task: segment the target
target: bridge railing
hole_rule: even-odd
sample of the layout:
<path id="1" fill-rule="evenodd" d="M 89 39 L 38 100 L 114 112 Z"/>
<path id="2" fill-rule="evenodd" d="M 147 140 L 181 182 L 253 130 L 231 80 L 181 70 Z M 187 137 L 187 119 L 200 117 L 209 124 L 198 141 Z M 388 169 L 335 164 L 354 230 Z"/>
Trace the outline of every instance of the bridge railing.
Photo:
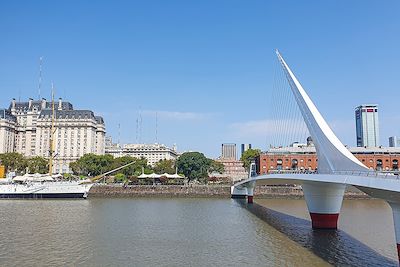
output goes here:
<path id="1" fill-rule="evenodd" d="M 333 174 L 344 175 L 364 176 L 371 177 L 383 178 L 394 179 L 400 179 L 400 175 L 399 171 L 334 171 Z"/>
<path id="2" fill-rule="evenodd" d="M 343 170 L 341 171 L 334 171 L 330 174 L 342 175 L 363 176 L 380 178 L 387 179 L 393 179 L 400 180 L 400 171 L 365 171 Z M 310 170 L 269 170 L 268 174 L 265 175 L 276 174 L 311 174 L 309 175 L 318 174 L 328 174 L 326 173 L 319 173 L 318 171 Z M 236 181 L 236 183 L 249 179 L 248 178 L 248 177 Z"/>
<path id="3" fill-rule="evenodd" d="M 400 179 L 400 171 L 362 171 L 346 170 L 343 170 L 339 171 L 333 171 L 332 174 L 343 175 L 365 176 L 370 177 L 386 178 L 391 179 Z M 322 174 L 315 170 L 314 170 L 270 170 L 268 174 Z"/>
<path id="4" fill-rule="evenodd" d="M 312 170 L 269 170 L 268 174 L 318 174 L 318 171 Z"/>

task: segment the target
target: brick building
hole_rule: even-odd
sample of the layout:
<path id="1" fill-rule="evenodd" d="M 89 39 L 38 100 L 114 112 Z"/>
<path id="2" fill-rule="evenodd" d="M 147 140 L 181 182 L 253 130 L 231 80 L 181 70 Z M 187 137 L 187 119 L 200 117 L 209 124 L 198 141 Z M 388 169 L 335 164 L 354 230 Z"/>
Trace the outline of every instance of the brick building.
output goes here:
<path id="1" fill-rule="evenodd" d="M 266 152 L 261 154 L 256 160 L 258 174 L 266 174 L 271 171 L 282 170 L 308 170 L 313 171 L 317 170 L 318 164 L 318 160 L 314 146 L 289 146 L 291 147 L 272 148 Z M 353 147 L 349 148 L 350 152 L 365 165 L 372 170 L 389 171 L 399 171 L 400 152 L 400 148 L 392 147 Z"/>
<path id="2" fill-rule="evenodd" d="M 219 159 L 215 160 L 223 164 L 224 168 L 224 172 L 221 176 L 225 177 L 229 180 L 233 182 L 235 182 L 244 179 L 248 177 L 248 173 L 246 169 L 245 169 L 242 161 L 238 160 Z"/>

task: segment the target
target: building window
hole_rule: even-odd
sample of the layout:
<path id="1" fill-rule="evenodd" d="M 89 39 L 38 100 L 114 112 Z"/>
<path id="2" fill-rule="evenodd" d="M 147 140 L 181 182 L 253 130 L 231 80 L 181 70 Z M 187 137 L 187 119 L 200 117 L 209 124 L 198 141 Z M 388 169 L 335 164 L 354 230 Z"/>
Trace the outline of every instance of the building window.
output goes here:
<path id="1" fill-rule="evenodd" d="M 383 164 L 381 159 L 377 159 L 376 164 L 376 170 L 382 170 L 382 166 Z"/>
<path id="2" fill-rule="evenodd" d="M 395 158 L 392 162 L 392 169 L 394 170 L 398 170 L 399 169 L 398 166 L 398 160 L 396 159 Z"/>
<path id="3" fill-rule="evenodd" d="M 276 166 L 277 170 L 282 170 L 282 163 L 283 163 L 282 159 L 277 159 L 277 168 Z"/>
<path id="4" fill-rule="evenodd" d="M 292 159 L 292 166 L 291 166 L 293 170 L 297 170 L 298 168 L 298 160 L 296 159 Z"/>

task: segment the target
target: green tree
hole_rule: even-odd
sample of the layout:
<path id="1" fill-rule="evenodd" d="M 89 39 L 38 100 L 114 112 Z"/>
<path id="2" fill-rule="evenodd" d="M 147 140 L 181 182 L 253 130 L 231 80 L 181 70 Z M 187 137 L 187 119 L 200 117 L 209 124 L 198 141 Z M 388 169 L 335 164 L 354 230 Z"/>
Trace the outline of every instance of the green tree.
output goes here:
<path id="1" fill-rule="evenodd" d="M 208 160 L 210 160 L 209 173 L 215 172 L 222 173 L 224 172 L 224 165 L 220 162 L 210 159 Z"/>
<path id="2" fill-rule="evenodd" d="M 40 174 L 48 173 L 48 167 L 49 161 L 46 159 L 42 157 L 38 156 L 35 157 L 27 159 L 27 163 L 28 169 L 30 173 L 42 173 Z"/>
<path id="3" fill-rule="evenodd" d="M 135 175 L 138 176 L 142 174 L 142 169 L 144 169 L 144 173 L 146 174 L 150 174 L 153 173 L 152 167 L 148 165 L 147 161 L 148 160 L 143 157 L 139 159 L 136 159 L 135 168 Z"/>
<path id="4" fill-rule="evenodd" d="M 155 173 L 162 174 L 164 173 L 173 174 L 175 173 L 175 162 L 174 160 L 170 160 L 162 159 L 156 163 L 153 169 Z"/>
<path id="5" fill-rule="evenodd" d="M 70 180 L 74 178 L 72 174 L 70 173 L 64 173 L 63 175 L 63 179 L 68 180 Z"/>
<path id="6" fill-rule="evenodd" d="M 206 182 L 208 178 L 208 171 L 211 163 L 209 159 L 205 157 L 203 153 L 197 152 L 184 152 L 178 159 L 176 163 L 179 173 L 183 173 L 190 181 L 196 180 Z"/>
<path id="7" fill-rule="evenodd" d="M 7 172 L 11 171 L 15 171 L 19 173 L 21 173 L 25 172 L 27 166 L 27 162 L 24 156 L 21 154 L 14 152 L 10 153 L 8 153 L 0 154 L 0 160 L 2 164 L 6 167 Z"/>
<path id="8" fill-rule="evenodd" d="M 132 162 L 134 162 L 133 164 L 122 169 L 118 171 L 128 177 L 131 176 L 137 176 L 141 174 L 143 168 L 147 174 L 152 172 L 151 167 L 147 165 L 147 161 L 144 157 L 139 159 L 128 156 L 120 157 L 115 159 L 110 155 L 102 155 L 86 154 L 76 161 L 70 164 L 70 168 L 71 168 L 75 175 L 94 176 L 99 175 L 117 168 Z"/>
<path id="9" fill-rule="evenodd" d="M 75 162 L 71 163 L 70 167 L 76 175 L 95 176 L 106 172 L 112 170 L 114 161 L 113 155 L 100 155 L 90 154 L 86 154 Z"/>
<path id="10" fill-rule="evenodd" d="M 253 159 L 259 156 L 261 152 L 261 150 L 257 149 L 247 149 L 242 155 L 240 160 L 243 161 L 245 169 L 248 170 L 250 166 L 251 159 Z"/>
<path id="11" fill-rule="evenodd" d="M 130 156 L 126 156 L 122 157 L 116 158 L 115 157 L 113 167 L 112 169 L 125 165 L 129 163 L 134 162 L 133 164 L 126 167 L 118 171 L 126 175 L 127 177 L 132 176 L 138 176 L 143 173 L 142 172 L 143 168 L 146 174 L 152 173 L 152 169 L 151 168 L 147 163 L 147 159 L 143 158 L 136 158 Z"/>
<path id="12" fill-rule="evenodd" d="M 127 181 L 127 178 L 125 174 L 121 173 L 118 173 L 114 176 L 115 182 L 123 183 Z"/>
<path id="13" fill-rule="evenodd" d="M 122 156 L 124 157 L 115 158 L 113 164 L 113 168 L 111 169 L 119 168 L 117 167 L 123 166 L 132 162 L 135 162 L 131 165 L 124 168 L 118 171 L 126 176 L 130 176 L 135 175 L 135 166 L 137 170 L 136 164 L 136 159 L 130 156 Z"/>

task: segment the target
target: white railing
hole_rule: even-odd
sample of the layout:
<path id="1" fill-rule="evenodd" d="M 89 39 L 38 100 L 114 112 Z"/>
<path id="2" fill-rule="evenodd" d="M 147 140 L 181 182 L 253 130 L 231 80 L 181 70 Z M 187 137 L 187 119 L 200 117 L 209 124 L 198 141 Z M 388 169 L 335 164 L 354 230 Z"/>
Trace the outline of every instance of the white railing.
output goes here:
<path id="1" fill-rule="evenodd" d="M 310 170 L 269 170 L 268 174 L 318 174 L 318 171 Z"/>
<path id="2" fill-rule="evenodd" d="M 270 170 L 268 174 L 327 174 L 346 175 L 361 176 L 374 177 L 381 178 L 396 179 L 400 179 L 400 171 L 358 171 L 350 170 L 334 171 L 331 173 L 319 173 L 318 171 L 306 170 Z"/>
<path id="3" fill-rule="evenodd" d="M 373 177 L 381 178 L 396 179 L 400 179 L 400 173 L 397 171 L 334 171 L 333 174 L 344 175 L 362 176 Z"/>

